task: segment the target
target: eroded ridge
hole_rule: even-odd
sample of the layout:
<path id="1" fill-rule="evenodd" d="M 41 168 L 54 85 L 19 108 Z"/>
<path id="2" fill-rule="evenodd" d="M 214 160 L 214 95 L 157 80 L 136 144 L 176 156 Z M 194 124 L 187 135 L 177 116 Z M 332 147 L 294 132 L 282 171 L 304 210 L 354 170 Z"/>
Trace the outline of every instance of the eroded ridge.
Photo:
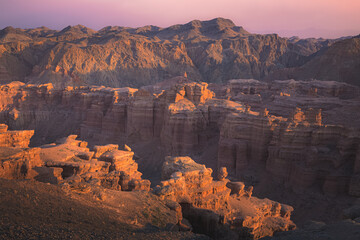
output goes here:
<path id="1" fill-rule="evenodd" d="M 155 192 L 161 198 L 177 202 L 181 205 L 183 216 L 188 219 L 196 231 L 207 234 L 217 239 L 236 239 L 240 238 L 245 239 L 257 239 L 266 236 L 272 236 L 274 232 L 291 230 L 295 228 L 295 224 L 290 220 L 290 216 L 293 209 L 291 206 L 272 201 L 268 199 L 260 199 L 252 196 L 253 187 L 249 186 L 245 189 L 245 184 L 241 182 L 232 182 L 226 179 L 227 175 L 226 168 L 222 168 L 219 172 L 218 181 L 214 181 L 211 176 L 212 170 L 200 164 L 198 164 L 189 157 L 167 157 L 162 168 L 162 176 L 163 180 L 160 185 L 155 188 Z"/>
<path id="2" fill-rule="evenodd" d="M 213 158 L 201 160 L 211 165 L 215 172 L 221 167 L 226 166 L 231 176 L 243 179 L 245 170 L 252 167 L 263 168 L 275 178 L 299 193 L 315 185 L 319 185 L 322 192 L 333 195 L 347 193 L 355 196 L 359 196 L 359 109 L 359 88 L 348 84 L 325 81 L 297 81 L 291 80 L 268 82 L 238 79 L 229 81 L 227 85 L 221 85 L 190 82 L 187 78 L 180 77 L 171 81 L 139 89 L 127 88 L 89 87 L 68 87 L 64 89 L 54 89 L 51 84 L 35 85 L 14 82 L 0 87 L 1 97 L 0 119 L 9 125 L 11 129 L 36 129 L 32 144 L 37 146 L 75 133 L 85 140 L 98 145 L 112 143 L 124 144 L 129 142 L 136 143 L 150 141 L 160 141 L 160 147 L 169 155 L 197 155 L 205 153 L 209 148 L 217 148 Z"/>

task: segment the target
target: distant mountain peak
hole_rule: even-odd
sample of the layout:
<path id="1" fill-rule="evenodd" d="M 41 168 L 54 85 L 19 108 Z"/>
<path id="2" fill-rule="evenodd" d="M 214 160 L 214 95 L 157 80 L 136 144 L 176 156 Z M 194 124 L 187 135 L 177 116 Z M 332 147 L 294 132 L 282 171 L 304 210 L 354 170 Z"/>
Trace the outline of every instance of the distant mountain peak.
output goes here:
<path id="1" fill-rule="evenodd" d="M 23 30 L 19 28 L 15 28 L 11 26 L 9 26 L 1 30 L 0 31 L 0 38 L 3 40 L 10 41 L 14 41 L 15 39 L 22 40 L 29 40 L 28 36 Z"/>
<path id="2" fill-rule="evenodd" d="M 204 27 L 216 29 L 216 30 L 221 31 L 228 30 L 236 32 L 238 34 L 244 35 L 249 34 L 244 28 L 240 26 L 236 26 L 234 22 L 232 20 L 219 17 L 211 20 L 205 21 L 204 22 Z"/>
<path id="3" fill-rule="evenodd" d="M 3 29 L 1 30 L 5 32 L 10 32 L 15 30 L 15 28 L 11 26 L 8 26 Z"/>
<path id="4" fill-rule="evenodd" d="M 79 32 L 79 33 L 81 32 L 85 34 L 92 34 L 96 32 L 96 31 L 92 29 L 87 27 L 80 24 L 73 26 L 70 25 L 66 27 L 59 32 L 61 34 L 68 32 Z"/>
<path id="5" fill-rule="evenodd" d="M 7 27 L 3 28 L 5 29 L 0 30 L 0 32 L 4 34 L 11 33 L 15 33 L 19 34 L 23 33 L 22 29 L 11 27 L 13 26 L 9 26 Z"/>
<path id="6" fill-rule="evenodd" d="M 191 26 L 195 28 L 200 28 L 202 25 L 202 21 L 198 20 L 194 20 L 192 21 L 188 22 L 190 23 L 185 24 L 185 26 Z"/>
<path id="7" fill-rule="evenodd" d="M 184 25 L 191 26 L 192 26 L 196 28 L 213 26 L 217 26 L 220 28 L 231 28 L 236 27 L 236 26 L 232 20 L 219 17 L 209 20 L 202 21 L 198 20 L 194 20 Z"/>
<path id="8" fill-rule="evenodd" d="M 234 27 L 236 26 L 232 20 L 223 18 L 221 17 L 219 17 L 208 21 L 204 21 L 210 23 L 215 23 L 219 25 L 219 26 L 230 27 Z"/>

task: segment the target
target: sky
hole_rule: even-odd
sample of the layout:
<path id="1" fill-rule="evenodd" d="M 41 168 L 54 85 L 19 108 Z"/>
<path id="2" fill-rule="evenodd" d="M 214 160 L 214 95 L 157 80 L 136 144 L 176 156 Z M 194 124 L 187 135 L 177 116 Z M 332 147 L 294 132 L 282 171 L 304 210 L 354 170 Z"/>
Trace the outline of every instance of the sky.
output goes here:
<path id="1" fill-rule="evenodd" d="M 356 35 L 360 34 L 360 0 L 83 0 L 0 0 L 0 29 L 10 26 L 22 28 L 32 28 L 42 26 L 60 30 L 69 25 L 81 24 L 96 30 L 106 26 L 119 26 L 138 27 L 148 25 L 153 25 L 164 27 L 176 24 L 183 24 L 193 20 L 208 20 L 218 17 L 231 19 L 236 25 L 241 26 L 253 33 L 276 33 L 284 37 L 296 36 L 303 37 L 314 37 L 335 38 L 343 36 Z"/>

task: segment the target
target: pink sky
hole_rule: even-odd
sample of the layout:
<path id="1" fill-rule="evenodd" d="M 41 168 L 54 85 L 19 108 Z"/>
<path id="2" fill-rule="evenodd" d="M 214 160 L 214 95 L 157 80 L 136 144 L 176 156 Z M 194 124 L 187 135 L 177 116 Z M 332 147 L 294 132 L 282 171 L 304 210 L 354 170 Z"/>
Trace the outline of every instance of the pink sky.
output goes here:
<path id="1" fill-rule="evenodd" d="M 105 26 L 114 25 L 135 27 L 147 25 L 154 25 L 165 27 L 175 24 L 182 24 L 195 19 L 207 20 L 219 17 L 230 18 L 237 26 L 242 26 L 247 30 L 254 33 L 277 33 L 281 36 L 320 37 L 333 38 L 348 35 L 360 35 L 360 0 L 216 0 L 91 0 L 0 0 L 0 29 L 9 26 L 28 28 L 43 26 L 55 29 L 61 29 L 69 25 L 81 24 L 97 30 Z"/>

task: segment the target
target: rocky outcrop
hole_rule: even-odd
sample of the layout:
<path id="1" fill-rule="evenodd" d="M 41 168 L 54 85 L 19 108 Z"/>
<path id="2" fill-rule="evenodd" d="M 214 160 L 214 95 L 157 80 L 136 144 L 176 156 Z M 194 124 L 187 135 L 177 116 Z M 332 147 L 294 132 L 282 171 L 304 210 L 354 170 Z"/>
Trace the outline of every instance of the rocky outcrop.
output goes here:
<path id="1" fill-rule="evenodd" d="M 174 154 L 185 154 L 199 149 L 205 143 L 206 139 L 204 139 L 203 132 L 206 129 L 207 121 L 204 111 L 199 107 L 204 105 L 206 101 L 213 98 L 214 94 L 213 92 L 207 89 L 207 83 L 186 83 L 177 85 L 170 90 L 164 93 L 167 104 L 164 113 L 163 127 L 161 131 L 161 139 L 169 153 Z"/>
<path id="2" fill-rule="evenodd" d="M 35 135 L 31 142 L 32 145 L 52 141 L 76 132 L 81 138 L 98 145 L 112 143 L 117 144 L 160 141 L 159 147 L 170 155 L 203 155 L 210 141 L 217 149 L 214 153 L 214 172 L 218 172 L 215 166 L 228 168 L 230 176 L 243 179 L 245 170 L 256 165 L 268 171 L 276 180 L 284 183 L 297 191 L 302 191 L 319 182 L 323 191 L 332 195 L 348 192 L 351 184 L 351 189 L 356 189 L 358 161 L 356 159 L 359 141 L 359 120 L 354 113 L 358 112 L 359 88 L 343 83 L 316 81 L 298 81 L 290 80 L 267 83 L 254 80 L 231 80 L 228 85 L 218 86 L 224 91 L 215 99 L 214 92 L 210 91 L 207 84 L 190 82 L 182 76 L 175 81 L 141 89 L 93 87 L 69 87 L 63 90 L 55 90 L 51 84 L 38 86 L 13 83 L 1 86 L 1 97 L 2 101 L 0 117 L 12 129 L 24 129 L 35 128 Z M 212 89 L 216 89 L 212 83 Z M 357 190 L 351 190 L 352 194 Z"/>
<path id="3" fill-rule="evenodd" d="M 211 176 L 212 170 L 200 164 L 198 164 L 188 157 L 167 157 L 163 165 L 162 174 L 163 181 L 155 189 L 155 193 L 164 199 L 175 201 L 181 204 L 183 216 L 189 220 L 196 231 L 207 234 L 217 239 L 239 238 L 248 239 L 257 239 L 266 236 L 272 236 L 274 232 L 280 231 L 284 231 L 295 228 L 295 226 L 290 219 L 291 212 L 293 211 L 292 207 L 274 202 L 267 199 L 259 199 L 252 196 L 252 185 L 244 190 L 244 184 L 239 182 L 233 183 L 226 179 L 227 173 L 225 168 L 222 168 L 220 181 L 213 181 Z"/>
<path id="4" fill-rule="evenodd" d="M 321 184 L 323 192 L 333 195 L 347 193 L 351 177 L 354 172 L 348 172 L 349 167 L 354 170 L 353 160 L 358 139 L 352 130 L 347 130 L 341 126 L 321 125 L 321 114 L 318 110 L 310 109 L 304 112 L 297 108 L 289 119 L 253 112 L 228 115 L 221 129 L 218 156 L 218 166 L 225 166 L 232 170 L 231 173 L 241 177 L 242 171 L 252 164 L 266 164 L 266 168 L 272 175 L 297 191 L 302 191 L 311 187 L 316 183 Z M 330 142 L 336 145 L 331 147 Z"/>
<path id="5" fill-rule="evenodd" d="M 40 148 L 32 148 L 28 149 L 24 148 L 0 147 L 0 178 L 13 179 L 19 179 L 32 178 L 34 175 L 33 168 L 38 167 L 43 165 L 40 159 Z"/>
<path id="6" fill-rule="evenodd" d="M 269 147 L 269 156 L 267 162 L 267 169 L 276 175 L 281 176 L 282 179 L 290 182 L 294 189 L 306 189 L 316 183 L 322 182 L 322 190 L 326 193 L 334 195 L 348 191 L 349 182 L 351 177 L 346 169 L 354 163 L 350 163 L 352 158 L 351 156 L 356 149 L 352 146 L 357 139 L 353 137 L 351 133 L 340 127 L 312 125 L 308 126 L 302 124 L 294 128 L 292 124 L 287 126 L 283 133 L 280 132 L 280 136 L 273 139 Z M 334 147 L 329 146 L 329 142 L 339 143 Z"/>
<path id="7" fill-rule="evenodd" d="M 56 143 L 44 145 L 39 148 L 27 148 L 28 142 L 34 131 L 7 131 L 7 126 L 2 123 L 0 136 L 6 134 L 6 140 L 0 142 L 0 177 L 12 179 L 27 178 L 33 178 L 40 181 L 58 184 L 66 182 L 71 183 L 86 182 L 108 188 L 119 190 L 144 190 L 149 191 L 150 187 L 150 181 L 142 179 L 137 164 L 133 159 L 134 154 L 129 147 L 125 145 L 124 150 L 118 150 L 118 145 L 112 144 L 104 146 L 95 146 L 93 152 L 87 147 L 88 143 L 80 140 L 76 140 L 77 135 L 71 135 L 65 138 L 58 140 Z"/>
<path id="8" fill-rule="evenodd" d="M 162 181 L 158 194 L 163 197 L 181 203 L 189 203 L 197 207 L 215 210 L 226 206 L 231 191 L 226 186 L 227 181 L 222 181 L 214 182 L 211 176 L 212 172 L 211 169 L 196 163 L 189 157 L 167 157 L 165 160 L 162 171 L 162 178 L 168 181 Z"/>
<path id="9" fill-rule="evenodd" d="M 234 80 L 229 83 L 228 98 L 236 100 L 239 95 L 250 96 L 244 105 L 253 106 L 257 110 L 252 112 L 248 106 L 245 111 L 229 114 L 224 122 L 220 131 L 220 137 L 218 153 L 218 167 L 224 166 L 228 167 L 230 173 L 242 178 L 245 170 L 251 166 L 261 166 L 266 165 L 266 169 L 276 178 L 296 191 L 303 191 L 315 185 L 320 185 L 323 192 L 331 195 L 335 195 L 349 192 L 349 187 L 356 190 L 357 164 L 356 158 L 359 138 L 358 120 L 350 114 L 358 111 L 354 104 L 358 103 L 359 89 L 346 84 L 315 81 L 310 82 L 292 81 L 279 81 L 271 84 L 261 83 L 255 80 Z M 261 95 L 261 102 L 253 102 L 251 96 Z M 342 105 L 342 109 L 347 109 L 351 112 L 339 111 L 338 104 Z M 346 119 L 342 118 L 339 122 L 339 115 L 346 115 Z M 271 91 L 273 95 L 269 95 Z"/>
<path id="10" fill-rule="evenodd" d="M 196 150 L 196 148 L 200 147 L 202 139 L 201 138 L 201 132 L 205 129 L 206 125 L 206 120 L 203 115 L 201 111 L 190 101 L 186 99 L 182 99 L 175 103 L 170 104 L 165 114 L 164 124 L 161 135 L 162 142 L 167 143 L 165 145 L 168 151 L 174 154 L 184 154 Z"/>
<path id="11" fill-rule="evenodd" d="M 40 148 L 28 148 L 28 146 L 30 139 L 33 135 L 35 131 L 7 131 L 8 126 L 4 124 L 0 124 L 0 178 L 12 179 L 16 179 L 31 178 L 33 173 L 32 170 L 35 167 L 43 165 L 40 159 Z"/>
<path id="12" fill-rule="evenodd" d="M 4 124 L 0 124 L 0 146 L 5 147 L 12 147 L 27 148 L 30 142 L 31 137 L 35 134 L 33 130 L 23 131 L 7 131 L 8 127 L 8 126 Z"/>
<path id="13" fill-rule="evenodd" d="M 133 159 L 134 152 L 128 151 L 118 150 L 118 145 L 95 146 L 94 151 L 90 151 L 87 147 L 87 142 L 76 140 L 77 135 L 72 135 L 54 144 L 46 145 L 41 147 L 40 156 L 46 167 L 53 169 L 62 169 L 61 175 L 65 182 L 85 182 L 96 185 L 100 185 L 107 188 L 126 191 L 133 190 L 144 190 L 149 191 L 150 187 L 150 180 L 141 179 L 141 173 L 137 171 L 138 167 L 137 163 Z M 43 173 L 40 169 L 38 173 Z"/>
<path id="14" fill-rule="evenodd" d="M 142 179 L 132 150 L 122 144 L 127 143 L 139 153 L 142 170 L 150 178 L 161 173 L 155 169 L 161 164 L 162 155 L 188 155 L 205 165 L 212 167 L 219 181 L 212 180 L 212 170 L 183 157 L 168 157 L 163 182 L 156 191 L 171 209 L 176 212 L 178 223 L 176 229 L 191 229 L 186 219 L 190 221 L 193 228 L 216 238 L 245 236 L 252 238 L 271 235 L 276 231 L 284 231 L 294 227 L 288 218 L 293 208 L 268 200 L 261 200 L 253 196 L 264 192 L 276 195 L 276 188 L 288 187 L 298 193 L 321 192 L 331 196 L 346 194 L 359 196 L 359 119 L 358 115 L 359 87 L 333 82 L 287 80 L 262 83 L 256 80 L 233 80 L 227 85 L 210 85 L 215 92 L 209 91 L 207 83 L 193 83 L 180 76 L 176 81 L 142 89 L 94 87 L 69 87 L 62 90 L 54 89 L 51 84 L 43 85 L 30 85 L 15 83 L 0 86 L 0 119 L 12 129 L 29 129 L 34 125 L 35 133 L 30 142 L 30 146 L 42 145 L 40 148 L 24 148 L 29 145 L 30 135 L 8 131 L 6 125 L 0 125 L 1 143 L 6 144 L 2 161 L 2 176 L 8 178 L 33 178 L 39 181 L 56 184 L 72 189 L 103 188 L 115 190 L 150 190 L 150 182 Z M 227 180 L 227 172 L 231 181 Z"/>
<path id="15" fill-rule="evenodd" d="M 266 159 L 268 151 L 268 145 L 272 137 L 272 132 L 275 127 L 280 124 L 284 119 L 248 110 L 243 113 L 237 113 L 229 114 L 223 124 L 220 133 L 218 157 L 218 167 L 224 166 L 231 170 L 231 174 L 239 174 L 242 170 L 248 166 L 249 162 L 256 162 L 261 163 Z"/>

